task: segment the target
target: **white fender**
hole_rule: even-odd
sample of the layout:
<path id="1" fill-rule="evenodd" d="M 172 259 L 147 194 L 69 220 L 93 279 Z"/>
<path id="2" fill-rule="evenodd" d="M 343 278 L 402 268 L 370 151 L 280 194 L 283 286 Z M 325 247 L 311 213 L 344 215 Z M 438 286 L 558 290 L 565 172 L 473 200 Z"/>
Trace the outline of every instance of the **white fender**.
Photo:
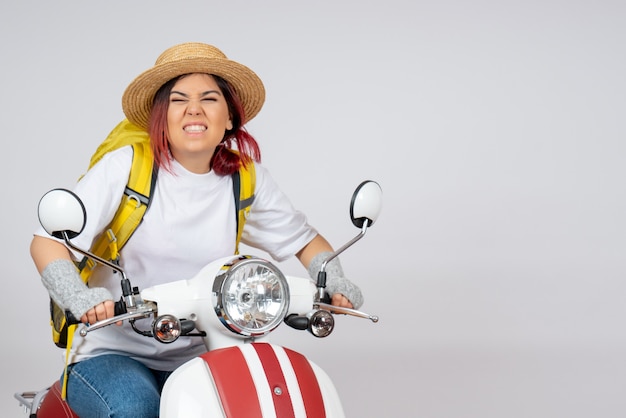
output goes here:
<path id="1" fill-rule="evenodd" d="M 160 406 L 160 416 L 164 418 L 185 417 L 207 417 L 225 417 L 219 398 L 214 386 L 209 369 L 205 361 L 198 357 L 187 362 L 178 368 L 167 380 L 162 392 Z"/>
<path id="2" fill-rule="evenodd" d="M 283 416 L 293 416 L 297 418 L 316 417 L 341 418 L 345 417 L 337 390 L 328 375 L 319 367 L 297 352 L 270 343 L 252 343 L 210 351 L 186 363 L 173 372 L 167 381 L 162 393 L 160 414 L 161 418 L 186 417 L 236 417 L 257 418 Z"/>

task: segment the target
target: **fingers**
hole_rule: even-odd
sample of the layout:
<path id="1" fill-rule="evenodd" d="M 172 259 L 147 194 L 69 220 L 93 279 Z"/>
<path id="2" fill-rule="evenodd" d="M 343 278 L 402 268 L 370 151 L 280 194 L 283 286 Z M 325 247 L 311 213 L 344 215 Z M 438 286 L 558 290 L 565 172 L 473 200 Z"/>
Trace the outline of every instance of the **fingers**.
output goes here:
<path id="1" fill-rule="evenodd" d="M 87 323 L 92 324 L 99 321 L 115 316 L 114 309 L 114 301 L 108 300 L 95 306 L 91 309 L 86 312 L 80 319 L 82 323 Z"/>
<path id="2" fill-rule="evenodd" d="M 332 297 L 331 302 L 332 305 L 342 307 L 349 308 L 353 308 L 353 306 L 351 302 L 343 295 L 338 293 L 334 293 Z"/>

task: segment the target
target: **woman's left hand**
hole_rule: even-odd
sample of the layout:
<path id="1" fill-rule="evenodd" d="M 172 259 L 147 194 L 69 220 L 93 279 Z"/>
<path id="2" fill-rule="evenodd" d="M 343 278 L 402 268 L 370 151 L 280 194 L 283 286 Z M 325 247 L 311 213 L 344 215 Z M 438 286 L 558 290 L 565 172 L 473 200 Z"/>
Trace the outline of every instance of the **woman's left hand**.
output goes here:
<path id="1" fill-rule="evenodd" d="M 348 308 L 352 309 L 353 307 L 352 303 L 342 294 L 338 293 L 334 293 L 332 297 L 331 302 L 332 305 L 342 307 Z"/>

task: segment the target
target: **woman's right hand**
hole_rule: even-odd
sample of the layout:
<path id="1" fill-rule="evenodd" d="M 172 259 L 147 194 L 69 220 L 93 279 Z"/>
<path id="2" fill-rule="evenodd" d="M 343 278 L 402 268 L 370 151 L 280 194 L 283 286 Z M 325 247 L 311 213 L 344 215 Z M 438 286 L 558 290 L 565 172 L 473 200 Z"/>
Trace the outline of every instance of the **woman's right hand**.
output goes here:
<path id="1" fill-rule="evenodd" d="M 80 319 L 81 322 L 87 324 L 87 323 L 92 324 L 98 321 L 110 318 L 115 316 L 115 303 L 111 300 L 107 300 L 89 309 Z M 115 324 L 117 325 L 121 325 L 121 320 Z"/>

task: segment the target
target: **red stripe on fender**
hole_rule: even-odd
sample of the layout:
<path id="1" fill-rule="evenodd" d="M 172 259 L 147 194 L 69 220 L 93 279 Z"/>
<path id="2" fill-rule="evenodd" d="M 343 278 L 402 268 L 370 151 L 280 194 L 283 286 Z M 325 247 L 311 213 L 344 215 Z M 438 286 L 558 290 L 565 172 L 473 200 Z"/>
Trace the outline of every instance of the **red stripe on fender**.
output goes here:
<path id="1" fill-rule="evenodd" d="M 256 389 L 246 361 L 238 347 L 230 347 L 207 352 L 200 356 L 207 364 L 210 369 L 218 391 L 226 417 L 231 418 L 238 418 L 242 417 L 251 418 L 262 418 L 262 415 Z"/>
<path id="2" fill-rule="evenodd" d="M 308 360 L 301 354 L 292 350 L 285 348 L 285 351 L 290 361 L 295 372 L 305 408 L 307 417 L 314 418 L 326 418 L 323 397 L 315 374 Z"/>
<path id="3" fill-rule="evenodd" d="M 288 389 L 281 367 L 274 351 L 270 344 L 264 343 L 255 343 L 252 344 L 256 351 L 263 366 L 272 395 L 274 405 L 277 417 L 284 418 L 295 418 L 295 416 L 290 395 Z M 277 389 L 280 389 L 280 394 L 275 393 Z"/>

